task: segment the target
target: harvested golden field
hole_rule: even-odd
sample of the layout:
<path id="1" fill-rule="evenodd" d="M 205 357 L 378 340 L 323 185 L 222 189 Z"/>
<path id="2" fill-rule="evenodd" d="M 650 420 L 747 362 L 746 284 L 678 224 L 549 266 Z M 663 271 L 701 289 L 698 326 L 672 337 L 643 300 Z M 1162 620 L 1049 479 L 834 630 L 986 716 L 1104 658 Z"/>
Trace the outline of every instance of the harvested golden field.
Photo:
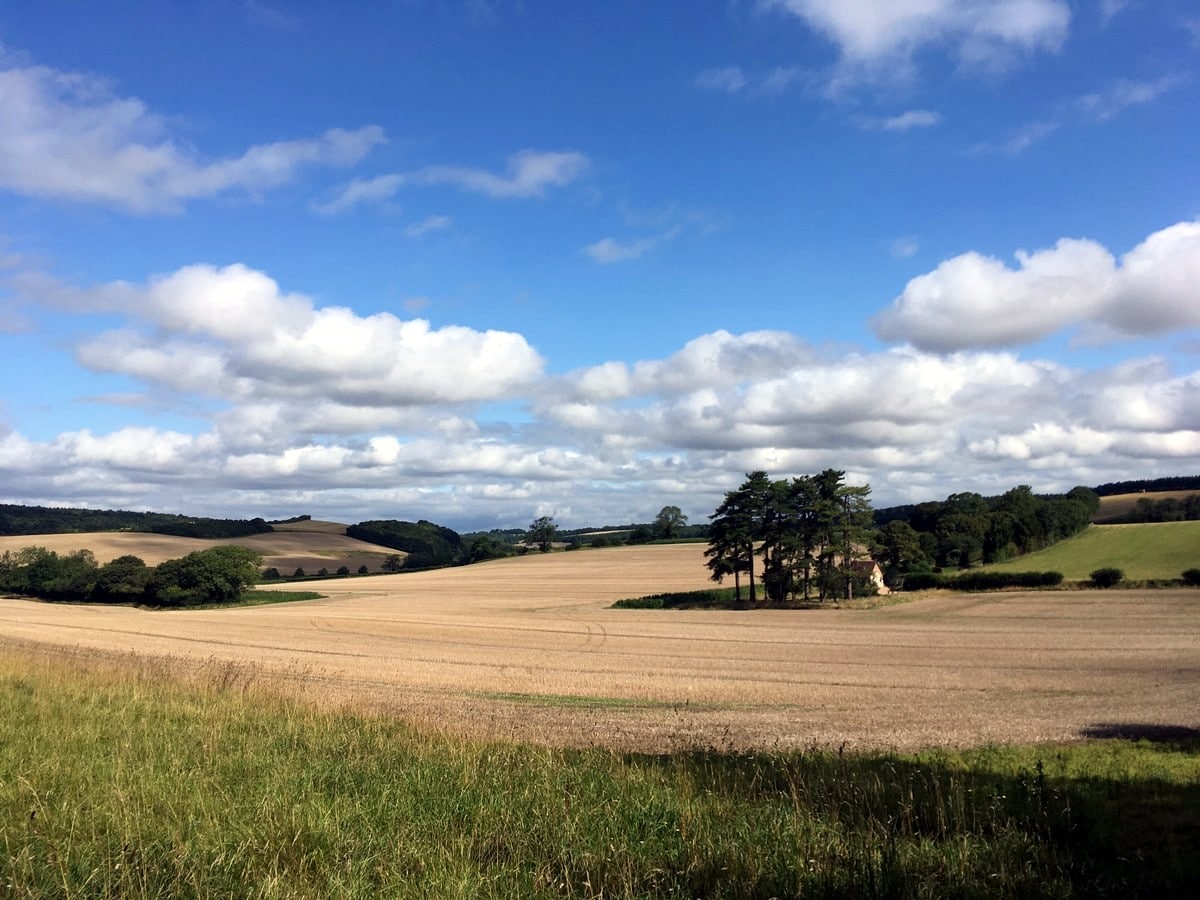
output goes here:
<path id="1" fill-rule="evenodd" d="M 250 680 L 324 702 L 373 708 L 472 735 L 660 750 L 691 745 L 901 747 L 1057 740 L 1152 726 L 1200 727 L 1200 591 L 1016 593 L 934 597 L 872 610 L 662 611 L 609 609 L 621 597 L 708 586 L 700 545 L 686 544 L 534 555 L 456 569 L 318 583 L 326 600 L 224 610 L 165 612 L 0 600 L 0 644 L 35 646 L 100 665 L 121 654 L 184 672 L 206 670 L 235 683 Z"/>
<path id="2" fill-rule="evenodd" d="M 156 565 L 167 559 L 182 557 L 194 551 L 225 544 L 249 547 L 262 554 L 264 567 L 274 567 L 287 576 L 300 566 L 313 575 L 323 566 L 333 571 L 344 565 L 354 571 L 364 563 L 371 571 L 379 571 L 384 558 L 398 551 L 345 536 L 345 524 L 307 521 L 277 527 L 274 532 L 238 538 L 211 540 L 134 532 L 104 532 L 32 535 L 0 536 L 0 554 L 30 546 L 41 546 L 61 554 L 84 549 L 91 550 L 100 564 L 122 555 L 130 554 L 140 557 L 149 565 Z"/>

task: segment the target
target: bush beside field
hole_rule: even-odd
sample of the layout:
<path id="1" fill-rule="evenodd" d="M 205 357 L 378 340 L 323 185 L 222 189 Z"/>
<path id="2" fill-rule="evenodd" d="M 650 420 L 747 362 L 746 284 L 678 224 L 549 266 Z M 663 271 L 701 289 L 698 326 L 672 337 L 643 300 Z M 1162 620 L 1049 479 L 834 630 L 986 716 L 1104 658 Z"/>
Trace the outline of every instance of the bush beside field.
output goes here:
<path id="1" fill-rule="evenodd" d="M 1200 874 L 1200 733 L 1185 728 L 1068 746 L 858 755 L 819 751 L 747 754 L 695 748 L 656 756 L 473 742 L 413 730 L 391 719 L 318 709 L 270 696 L 245 669 L 216 667 L 200 682 L 184 685 L 160 671 L 79 673 L 52 663 L 5 653 L 0 659 L 0 894 L 17 897 L 326 897 L 686 897 L 1183 896 Z"/>

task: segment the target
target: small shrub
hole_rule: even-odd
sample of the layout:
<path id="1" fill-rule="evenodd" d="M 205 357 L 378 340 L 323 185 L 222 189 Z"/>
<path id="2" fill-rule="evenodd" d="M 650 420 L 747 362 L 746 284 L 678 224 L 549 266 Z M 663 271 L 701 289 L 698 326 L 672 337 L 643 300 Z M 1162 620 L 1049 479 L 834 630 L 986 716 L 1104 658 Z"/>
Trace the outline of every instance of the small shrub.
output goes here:
<path id="1" fill-rule="evenodd" d="M 1185 585 L 1196 587 L 1200 587 L 1200 568 L 1190 568 L 1182 572 L 1182 579 Z"/>
<path id="2" fill-rule="evenodd" d="M 293 574 L 293 577 L 300 578 L 305 577 L 305 570 L 301 567 L 297 567 Z"/>
<path id="3" fill-rule="evenodd" d="M 329 575 L 329 571 L 325 566 L 318 570 L 318 575 L 322 577 Z"/>
<path id="4" fill-rule="evenodd" d="M 337 569 L 336 574 L 339 576 L 347 576 L 351 573 L 347 566 L 342 566 Z"/>
<path id="5" fill-rule="evenodd" d="M 276 580 L 281 578 L 279 570 L 275 567 L 268 567 L 262 574 L 262 578 L 266 580 Z"/>
<path id="6" fill-rule="evenodd" d="M 357 571 L 359 575 L 364 575 L 369 573 L 368 565 L 364 564 L 359 567 Z"/>
<path id="7" fill-rule="evenodd" d="M 1090 573 L 1090 579 L 1093 585 L 1099 588 L 1109 588 L 1115 585 L 1123 579 L 1124 574 L 1121 569 L 1113 567 L 1103 567 Z"/>

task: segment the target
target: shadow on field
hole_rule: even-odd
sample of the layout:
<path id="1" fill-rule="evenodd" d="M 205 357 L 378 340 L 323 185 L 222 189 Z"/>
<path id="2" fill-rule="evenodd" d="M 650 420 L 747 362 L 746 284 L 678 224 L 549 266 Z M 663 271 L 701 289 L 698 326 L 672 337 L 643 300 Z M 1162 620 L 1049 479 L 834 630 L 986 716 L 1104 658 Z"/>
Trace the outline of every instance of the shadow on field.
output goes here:
<path id="1" fill-rule="evenodd" d="M 1080 736 L 1089 739 L 1115 739 L 1133 741 L 1145 741 L 1156 744 L 1167 744 L 1179 750 L 1194 752 L 1200 751 L 1200 729 L 1194 727 L 1156 723 L 1093 723 L 1080 730 Z"/>
<path id="2" fill-rule="evenodd" d="M 805 894 L 828 897 L 953 895 L 1148 897 L 1190 896 L 1200 878 L 1200 782 L 1187 783 L 1196 767 L 1190 760 L 1200 752 L 1200 736 L 1195 729 L 1158 727 L 1180 746 L 1140 746 L 1118 739 L 1066 748 L 984 748 L 959 754 L 934 751 L 917 757 L 800 752 L 785 754 L 745 754 L 698 751 L 661 757 L 629 756 L 632 764 L 657 766 L 734 806 L 745 804 L 759 808 L 784 800 L 817 831 L 844 836 L 826 848 L 834 868 L 812 881 L 784 879 L 778 883 L 759 883 L 746 896 Z"/>

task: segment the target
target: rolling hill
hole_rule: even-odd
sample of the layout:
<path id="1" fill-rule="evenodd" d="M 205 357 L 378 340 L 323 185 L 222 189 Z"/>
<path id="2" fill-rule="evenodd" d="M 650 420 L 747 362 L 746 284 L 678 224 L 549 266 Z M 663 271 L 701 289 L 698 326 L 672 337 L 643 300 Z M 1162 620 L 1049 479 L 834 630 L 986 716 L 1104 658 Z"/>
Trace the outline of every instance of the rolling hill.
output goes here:
<path id="1" fill-rule="evenodd" d="M 273 532 L 234 538 L 211 540 L 127 531 L 115 532 L 0 536 L 0 553 L 30 546 L 41 546 L 61 554 L 83 549 L 91 550 L 100 564 L 126 554 L 138 556 L 149 565 L 156 565 L 167 559 L 179 558 L 195 551 L 222 544 L 231 544 L 252 548 L 263 555 L 263 567 L 274 567 L 284 574 L 291 574 L 298 567 L 312 575 L 324 567 L 334 571 L 344 565 L 354 572 L 362 565 L 377 573 L 388 555 L 405 555 L 393 549 L 347 537 L 344 524 L 312 520 L 277 526 Z"/>
<path id="2" fill-rule="evenodd" d="M 1092 571 L 1102 567 L 1111 566 L 1122 569 L 1127 578 L 1140 580 L 1178 578 L 1184 569 L 1200 566 L 1200 521 L 1117 525 L 1092 525 L 1080 534 L 1060 542 L 1049 548 L 985 568 L 997 571 L 1060 571 L 1068 579 L 1086 579 Z"/>

